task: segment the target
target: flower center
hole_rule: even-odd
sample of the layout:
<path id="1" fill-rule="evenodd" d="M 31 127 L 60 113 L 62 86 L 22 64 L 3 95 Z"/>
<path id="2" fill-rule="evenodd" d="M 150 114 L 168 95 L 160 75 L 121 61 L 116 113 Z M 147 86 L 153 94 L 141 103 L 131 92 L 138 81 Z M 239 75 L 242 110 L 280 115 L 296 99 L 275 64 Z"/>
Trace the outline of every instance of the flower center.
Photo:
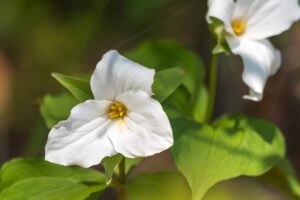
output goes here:
<path id="1" fill-rule="evenodd" d="M 124 118 L 125 114 L 126 116 L 127 109 L 122 103 L 118 102 L 115 102 L 113 103 L 109 106 L 108 113 L 107 113 L 109 118 L 111 119 L 115 119 Z"/>
<path id="2" fill-rule="evenodd" d="M 245 21 L 241 20 L 233 20 L 231 23 L 231 25 L 235 34 L 238 36 L 242 35 L 244 33 L 246 26 L 246 25 Z"/>

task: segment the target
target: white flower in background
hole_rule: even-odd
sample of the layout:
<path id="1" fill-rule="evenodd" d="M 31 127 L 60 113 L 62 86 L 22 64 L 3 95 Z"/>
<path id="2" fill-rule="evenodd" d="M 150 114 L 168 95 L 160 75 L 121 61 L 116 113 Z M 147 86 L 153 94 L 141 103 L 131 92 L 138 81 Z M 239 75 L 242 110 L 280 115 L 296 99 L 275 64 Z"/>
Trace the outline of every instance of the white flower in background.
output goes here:
<path id="1" fill-rule="evenodd" d="M 277 35 L 290 28 L 293 22 L 299 20 L 300 16 L 300 9 L 298 4 L 298 0 L 214 0 L 209 0 L 208 2 L 209 10 L 207 16 L 208 23 L 212 23 L 211 17 L 217 18 L 223 22 L 225 31 L 224 36 L 233 54 L 240 55 L 242 58 L 244 64 L 243 81 L 250 87 L 250 94 L 243 97 L 243 98 L 255 101 L 259 101 L 262 99 L 264 87 L 268 77 L 276 73 L 281 64 L 281 54 L 274 47 L 267 38 Z"/>
<path id="2" fill-rule="evenodd" d="M 46 160 L 63 165 L 79 165 L 85 167 L 89 167 L 98 164 L 105 157 L 115 155 L 119 153 L 129 158 L 144 157 L 153 155 L 169 148 L 173 143 L 173 139 L 172 130 L 167 116 L 159 102 L 151 98 L 152 92 L 151 88 L 154 78 L 155 71 L 144 67 L 125 58 L 116 51 L 109 51 L 104 55 L 102 59 L 98 64 L 92 76 L 90 84 L 94 96 L 94 100 L 88 100 L 74 107 L 71 112 L 70 117 L 66 120 L 53 127 L 49 135 L 45 150 L 46 156 Z"/>

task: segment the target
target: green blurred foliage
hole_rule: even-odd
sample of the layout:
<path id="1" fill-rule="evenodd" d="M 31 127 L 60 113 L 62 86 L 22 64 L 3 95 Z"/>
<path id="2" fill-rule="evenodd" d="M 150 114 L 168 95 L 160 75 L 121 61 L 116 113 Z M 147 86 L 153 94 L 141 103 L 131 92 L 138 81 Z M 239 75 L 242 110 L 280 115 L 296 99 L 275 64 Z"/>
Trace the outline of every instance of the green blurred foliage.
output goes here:
<path id="1" fill-rule="evenodd" d="M 151 19 L 153 18 L 153 13 L 161 12 L 164 11 L 166 5 L 171 5 L 169 4 L 175 2 L 175 0 L 160 0 L 142 1 L 130 0 L 126 0 L 125 2 L 126 13 L 129 18 L 135 25 L 140 26 L 146 23 L 151 23 Z"/>
<path id="2" fill-rule="evenodd" d="M 87 56 L 88 50 L 102 28 L 101 23 L 102 14 L 108 1 L 104 0 L 98 1 L 43 1 L 13 0 L 11 1 L 1 1 L 0 6 L 0 39 L 1 47 L 7 49 L 10 53 L 17 71 L 14 86 L 14 96 L 12 104 L 12 122 L 15 126 L 12 131 L 15 132 L 22 132 L 32 128 L 37 117 L 38 104 L 41 96 L 47 92 L 56 91 L 60 89 L 49 75 L 54 71 L 74 73 L 79 73 L 86 65 L 83 58 Z"/>

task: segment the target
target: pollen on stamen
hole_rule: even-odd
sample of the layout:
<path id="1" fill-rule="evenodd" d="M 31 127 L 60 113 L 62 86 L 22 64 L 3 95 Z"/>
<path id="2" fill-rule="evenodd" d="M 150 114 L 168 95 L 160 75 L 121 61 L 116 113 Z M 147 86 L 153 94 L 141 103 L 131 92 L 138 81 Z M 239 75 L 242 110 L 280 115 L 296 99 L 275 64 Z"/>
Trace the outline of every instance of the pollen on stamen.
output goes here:
<path id="1" fill-rule="evenodd" d="M 113 102 L 115 103 L 112 103 L 109 107 L 107 114 L 110 119 L 122 119 L 126 116 L 127 110 L 127 109 L 122 103 L 118 102 Z"/>
<path id="2" fill-rule="evenodd" d="M 235 34 L 238 36 L 242 35 L 245 31 L 246 27 L 246 25 L 245 21 L 241 20 L 233 20 L 231 23 L 232 28 Z"/>

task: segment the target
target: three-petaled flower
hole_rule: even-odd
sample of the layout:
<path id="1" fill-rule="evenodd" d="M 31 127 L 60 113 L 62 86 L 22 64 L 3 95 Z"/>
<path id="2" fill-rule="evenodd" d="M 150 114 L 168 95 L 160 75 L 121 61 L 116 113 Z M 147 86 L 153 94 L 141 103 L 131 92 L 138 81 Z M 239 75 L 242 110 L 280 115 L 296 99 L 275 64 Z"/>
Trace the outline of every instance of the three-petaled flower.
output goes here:
<path id="1" fill-rule="evenodd" d="M 51 129 L 45 149 L 46 155 L 46 160 L 63 165 L 79 165 L 85 167 L 89 167 L 100 163 L 104 157 L 112 156 L 117 154 L 121 154 L 129 158 L 144 157 L 153 155 L 169 148 L 173 143 L 173 139 L 172 130 L 167 116 L 159 102 L 151 97 L 155 71 L 144 67 L 122 56 L 116 51 L 113 50 L 106 53 L 98 64 L 92 76 L 90 84 L 94 96 L 94 100 L 88 100 L 74 107 L 68 119 L 59 123 Z"/>
<path id="2" fill-rule="evenodd" d="M 277 35 L 290 28 L 293 22 L 299 20 L 300 16 L 300 9 L 298 4 L 298 0 L 214 0 L 209 0 L 208 2 L 209 10 L 207 16 L 208 23 L 212 23 L 212 17 L 219 19 L 224 23 L 224 36 L 233 54 L 239 55 L 242 57 L 244 65 L 243 80 L 250 88 L 250 94 L 245 96 L 243 98 L 255 101 L 259 101 L 262 99 L 264 87 L 268 77 L 276 73 L 281 64 L 281 56 L 279 51 L 274 48 L 274 47 L 267 38 Z"/>

